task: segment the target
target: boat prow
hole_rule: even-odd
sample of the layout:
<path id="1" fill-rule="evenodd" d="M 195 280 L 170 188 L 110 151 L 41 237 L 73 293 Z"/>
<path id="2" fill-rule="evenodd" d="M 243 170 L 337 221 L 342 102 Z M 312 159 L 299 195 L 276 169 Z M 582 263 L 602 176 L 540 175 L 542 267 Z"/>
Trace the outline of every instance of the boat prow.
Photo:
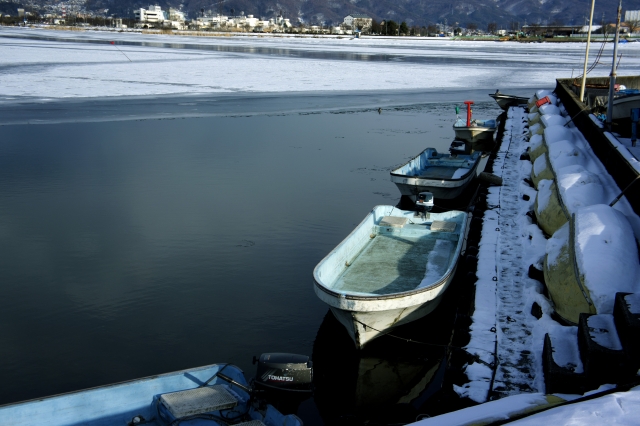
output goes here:
<path id="1" fill-rule="evenodd" d="M 314 268 L 315 291 L 318 297 L 328 305 L 339 322 L 343 324 L 358 348 L 362 348 L 370 341 L 389 332 L 396 327 L 424 317 L 436 308 L 454 276 L 467 229 L 467 212 L 453 211 L 442 213 L 424 213 L 417 216 L 415 212 L 401 210 L 393 206 L 382 205 L 374 208 L 350 234 Z"/>

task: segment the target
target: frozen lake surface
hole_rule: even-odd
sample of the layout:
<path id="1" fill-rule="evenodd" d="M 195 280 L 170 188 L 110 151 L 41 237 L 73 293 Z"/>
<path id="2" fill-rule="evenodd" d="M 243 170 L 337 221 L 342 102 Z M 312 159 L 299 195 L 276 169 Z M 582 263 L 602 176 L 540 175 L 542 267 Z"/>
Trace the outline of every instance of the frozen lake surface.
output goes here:
<path id="1" fill-rule="evenodd" d="M 405 90 L 411 92 L 431 89 L 475 89 L 552 88 L 556 78 L 565 78 L 581 74 L 585 43 L 527 43 L 471 42 L 407 38 L 368 38 L 360 39 L 228 37 L 187 37 L 87 31 L 83 32 L 54 31 L 1 27 L 0 32 L 0 74 L 2 78 L 0 100 L 43 99 L 151 95 L 274 92 Z M 630 43 L 618 46 L 622 57 L 618 75 L 638 74 L 640 70 L 640 43 Z M 611 59 L 603 59 L 590 76 L 607 76 Z M 610 58 L 612 46 L 610 42 L 604 49 L 603 58 Z M 594 42 L 594 52 L 600 46 Z"/>

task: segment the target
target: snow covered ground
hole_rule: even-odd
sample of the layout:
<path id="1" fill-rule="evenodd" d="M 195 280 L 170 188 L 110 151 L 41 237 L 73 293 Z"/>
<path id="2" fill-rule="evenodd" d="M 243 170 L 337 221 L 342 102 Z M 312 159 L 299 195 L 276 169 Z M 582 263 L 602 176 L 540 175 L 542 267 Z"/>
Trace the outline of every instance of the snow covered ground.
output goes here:
<path id="1" fill-rule="evenodd" d="M 578 351 L 576 327 L 562 326 L 552 318 L 553 307 L 543 293 L 541 283 L 528 277 L 527 271 L 530 264 L 542 270 L 542 256 L 552 253 L 554 241 L 569 224 L 560 229 L 548 240 L 527 214 L 534 206 L 537 191 L 526 183 L 535 165 L 519 156 L 527 149 L 529 134 L 524 108 L 510 108 L 503 138 L 492 171 L 503 178 L 503 186 L 489 188 L 478 257 L 475 309 L 468 352 L 477 356 L 479 361 L 466 366 L 466 373 L 470 382 L 454 389 L 460 394 L 480 403 L 487 401 L 492 394 L 501 400 L 435 418 L 418 424 L 464 424 L 503 419 L 534 406 L 547 404 L 543 395 L 535 392 L 546 392 L 542 367 L 542 343 L 546 332 L 557 342 L 553 359 L 562 366 L 575 364 L 577 373 L 583 371 Z M 588 203 L 569 203 L 581 189 L 578 184 L 564 192 L 564 205 L 577 217 L 590 215 L 593 209 L 609 214 L 618 213 L 620 224 L 607 216 L 606 224 L 591 220 L 585 229 L 577 228 L 578 261 L 593 299 L 602 298 L 606 303 L 595 302 L 599 313 L 611 313 L 613 304 L 610 298 L 616 291 L 633 291 L 638 288 L 638 267 L 631 223 L 637 223 L 638 218 L 624 197 L 612 210 L 606 206 L 620 191 L 576 127 L 553 126 L 551 118 L 560 118 L 561 109 L 552 106 L 558 112 L 542 115 L 548 126 L 544 133 L 550 156 L 560 182 L 564 172 L 575 166 L 561 167 L 568 161 L 557 150 L 571 143 L 572 158 L 599 176 L 604 201 L 594 197 L 594 189 L 590 189 Z M 640 409 L 639 388 L 627 393 L 618 393 L 548 411 L 515 423 L 536 424 L 549 420 L 561 424 L 601 424 L 603 416 L 611 424 L 638 424 L 635 415 Z M 598 245 L 601 239 L 615 240 L 616 248 L 610 251 Z M 623 276 L 627 277 L 633 288 L 617 289 Z M 535 302 L 540 308 L 540 319 L 534 317 L 532 306 Z M 619 264 L 627 252 L 631 260 L 626 264 Z M 538 204 L 544 187 L 541 180 L 538 189 Z M 628 236 L 630 247 L 624 247 L 622 235 Z M 538 96 L 552 95 L 547 91 L 539 91 Z M 588 248 L 581 244 L 589 238 Z M 612 283 L 612 275 L 621 277 Z"/>
<path id="2" fill-rule="evenodd" d="M 595 391 L 586 393 L 586 397 L 592 395 L 593 399 L 571 403 L 553 408 L 509 423 L 515 425 L 538 425 L 547 423 L 557 425 L 638 425 L 638 411 L 640 407 L 640 387 L 636 387 L 626 392 L 608 392 L 615 387 L 606 385 Z M 548 400 L 542 393 L 516 395 L 487 403 L 479 406 L 461 410 L 414 423 L 417 426 L 456 426 L 478 424 L 489 424 L 496 421 L 506 420 L 515 416 L 548 404 Z M 574 401 L 579 397 L 575 395 L 559 395 L 566 401 Z M 600 393 L 604 394 L 597 398 Z"/>
<path id="3" fill-rule="evenodd" d="M 414 39 L 410 38 L 356 39 L 237 37 L 188 37 L 126 33 L 53 31 L 41 29 L 0 27 L 0 101 L 18 98 L 44 99 L 121 96 L 272 92 L 387 90 L 414 90 L 440 88 L 504 89 L 541 87 L 552 88 L 555 84 L 555 79 L 580 74 L 585 43 L 509 43 Z M 618 75 L 640 74 L 640 43 L 627 43 L 618 49 L 623 54 Z M 589 76 L 608 76 L 610 60 L 603 60 Z M 612 46 L 605 47 L 606 56 Z"/>

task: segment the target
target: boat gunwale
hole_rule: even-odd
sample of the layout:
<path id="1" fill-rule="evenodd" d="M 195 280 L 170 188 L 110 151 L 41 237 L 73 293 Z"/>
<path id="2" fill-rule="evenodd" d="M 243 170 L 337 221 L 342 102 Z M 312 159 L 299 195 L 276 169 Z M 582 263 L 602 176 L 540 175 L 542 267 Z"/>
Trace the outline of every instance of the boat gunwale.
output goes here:
<path id="1" fill-rule="evenodd" d="M 383 295 L 350 294 L 337 292 L 328 288 L 318 280 L 317 271 L 320 266 L 346 241 L 363 226 L 368 217 L 374 213 L 378 207 L 392 207 L 392 212 L 395 206 L 377 205 L 372 209 L 354 229 L 317 264 L 313 271 L 314 283 L 315 287 L 321 290 L 325 293 L 338 299 L 365 301 L 384 300 L 390 300 L 404 298 L 433 290 L 445 284 L 456 271 L 466 234 L 469 214 L 470 213 L 458 210 L 452 210 L 449 212 L 458 212 L 464 214 L 464 219 L 459 223 L 461 227 L 456 240 L 457 243 L 454 252 L 455 257 L 448 265 L 447 270 L 438 281 L 428 287 L 418 288 L 411 290 Z"/>
<path id="2" fill-rule="evenodd" d="M 415 295 L 427 291 L 433 290 L 445 284 L 456 268 L 448 268 L 447 272 L 441 277 L 441 279 L 432 285 L 427 287 L 411 290 L 404 292 L 391 293 L 386 295 L 359 295 L 336 292 L 329 289 L 317 281 L 314 274 L 314 282 L 317 287 L 324 292 L 339 299 L 342 298 L 350 300 L 370 301 L 377 300 L 384 300 L 397 299 Z M 449 266 L 453 265 L 456 266 L 459 259 L 459 255 L 455 261 L 450 263 Z"/>
<path id="3" fill-rule="evenodd" d="M 216 366 L 221 366 L 218 372 L 227 367 L 234 367 L 244 376 L 244 371 L 239 367 L 230 363 L 215 363 L 208 365 L 184 369 L 166 373 L 162 373 L 154 375 L 112 383 L 66 392 L 14 402 L 0 405 L 0 410 L 15 406 L 24 405 L 48 400 L 58 398 L 65 397 L 87 392 L 98 391 L 116 387 L 130 385 L 135 383 L 155 380 L 177 375 L 181 375 L 185 373 L 191 373 L 195 371 L 209 370 Z"/>
<path id="4" fill-rule="evenodd" d="M 403 164 L 396 168 L 390 172 L 391 177 L 398 177 L 403 179 L 430 180 L 439 182 L 446 181 L 450 181 L 452 182 L 459 181 L 462 183 L 476 170 L 482 157 L 481 155 L 477 155 L 473 165 L 467 173 L 458 178 L 436 178 L 417 176 L 410 176 L 405 174 L 393 173 L 406 166 L 413 161 L 422 155 L 425 151 L 436 148 L 428 147 L 412 158 Z M 474 157 L 470 153 L 469 158 Z"/>
<path id="5" fill-rule="evenodd" d="M 503 100 L 518 101 L 527 101 L 530 99 L 528 98 L 514 95 L 500 94 L 502 93 L 498 94 L 493 93 L 488 95 L 497 101 L 498 97 L 499 98 Z"/>
<path id="6" fill-rule="evenodd" d="M 458 130 L 459 129 L 468 131 L 474 129 L 484 131 L 491 129 L 491 130 L 495 131 L 497 127 L 477 126 L 465 126 L 459 127 L 454 125 L 452 126 L 454 130 Z"/>

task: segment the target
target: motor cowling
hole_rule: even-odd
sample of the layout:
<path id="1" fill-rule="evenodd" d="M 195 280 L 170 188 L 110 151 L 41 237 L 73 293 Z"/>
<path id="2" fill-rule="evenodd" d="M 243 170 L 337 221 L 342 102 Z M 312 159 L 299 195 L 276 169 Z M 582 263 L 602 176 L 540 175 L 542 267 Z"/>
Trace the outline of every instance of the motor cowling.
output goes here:
<path id="1" fill-rule="evenodd" d="M 261 355 L 257 361 L 257 370 L 254 384 L 256 388 L 284 391 L 302 392 L 304 393 L 312 391 L 312 386 L 313 374 L 312 363 L 308 356 L 284 353 L 266 353 Z"/>

